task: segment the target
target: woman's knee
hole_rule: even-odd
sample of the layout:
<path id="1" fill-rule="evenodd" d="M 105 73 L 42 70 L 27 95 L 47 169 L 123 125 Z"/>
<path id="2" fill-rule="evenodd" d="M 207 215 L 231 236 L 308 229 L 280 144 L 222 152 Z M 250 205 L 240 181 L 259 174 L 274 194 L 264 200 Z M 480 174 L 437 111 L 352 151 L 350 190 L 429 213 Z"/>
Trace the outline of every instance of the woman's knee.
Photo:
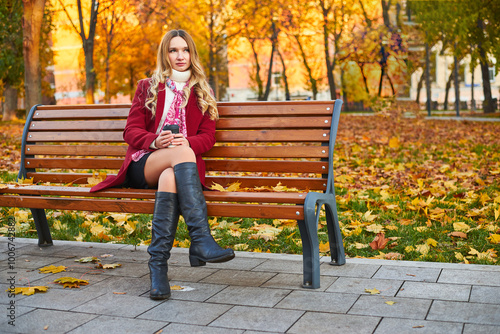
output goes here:
<path id="1" fill-rule="evenodd" d="M 179 147 L 175 149 L 179 150 L 176 152 L 179 159 L 183 161 L 181 162 L 196 162 L 196 157 L 194 151 L 188 146 L 179 146 Z"/>
<path id="2" fill-rule="evenodd" d="M 174 173 L 173 168 L 167 168 L 161 173 L 159 178 L 158 181 L 158 190 L 161 191 L 176 192 L 175 174 Z"/>

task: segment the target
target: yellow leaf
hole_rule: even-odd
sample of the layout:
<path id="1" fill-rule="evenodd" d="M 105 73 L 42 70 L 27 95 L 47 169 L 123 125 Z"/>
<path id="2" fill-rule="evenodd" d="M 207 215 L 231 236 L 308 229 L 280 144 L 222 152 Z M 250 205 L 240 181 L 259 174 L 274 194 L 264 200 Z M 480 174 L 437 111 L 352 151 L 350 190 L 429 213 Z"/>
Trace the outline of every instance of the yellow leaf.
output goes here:
<path id="1" fill-rule="evenodd" d="M 13 293 L 16 294 L 22 293 L 22 295 L 28 295 L 26 296 L 32 295 L 37 292 L 45 292 L 49 289 L 48 288 L 47 286 L 33 286 L 31 287 L 17 287 L 15 288 Z M 5 291 L 12 292 L 12 290 L 11 290 L 7 290 Z"/>
<path id="2" fill-rule="evenodd" d="M 356 242 L 355 241 L 354 246 L 356 249 L 360 249 L 365 248 L 369 246 L 369 244 L 365 244 Z"/>
<path id="3" fill-rule="evenodd" d="M 330 251 L 330 247 L 329 242 L 323 243 L 322 241 L 319 245 L 319 252 L 321 253 L 325 253 Z"/>
<path id="4" fill-rule="evenodd" d="M 19 185 L 32 185 L 33 183 L 33 178 L 25 179 L 27 178 L 18 178 L 17 183 Z"/>
<path id="5" fill-rule="evenodd" d="M 437 246 L 437 241 L 435 239 L 429 238 L 428 238 L 426 242 L 427 245 L 435 247 Z"/>
<path id="6" fill-rule="evenodd" d="M 102 234 L 106 234 L 108 233 L 110 229 L 99 224 L 98 225 L 92 226 L 90 230 L 91 233 L 95 236 L 99 236 Z"/>
<path id="7" fill-rule="evenodd" d="M 102 266 L 104 270 L 105 269 L 113 269 L 119 267 L 123 266 L 122 265 L 118 263 L 115 263 L 111 264 L 105 264 Z"/>
<path id="8" fill-rule="evenodd" d="M 85 280 L 75 278 L 71 277 L 62 277 L 55 280 L 53 281 L 56 283 L 60 284 L 64 286 L 65 289 L 67 287 L 72 288 L 77 288 L 81 285 L 87 285 L 89 282 Z"/>
<path id="9" fill-rule="evenodd" d="M 389 141 L 389 147 L 392 148 L 396 149 L 400 147 L 400 142 L 398 138 L 396 137 L 392 137 Z"/>
<path id="10" fill-rule="evenodd" d="M 75 237 L 75 240 L 81 242 L 83 242 L 83 240 L 86 235 L 87 234 L 84 234 L 80 232 L 79 233 L 78 237 Z"/>
<path id="11" fill-rule="evenodd" d="M 238 230 L 234 230 L 230 229 L 229 231 L 230 235 L 236 237 L 240 237 L 242 234 L 242 232 Z"/>
<path id="12" fill-rule="evenodd" d="M 184 287 L 178 285 L 174 285 L 169 288 L 172 290 L 184 290 Z"/>
<path id="13" fill-rule="evenodd" d="M 53 265 L 49 265 L 51 266 L 46 266 L 39 269 L 40 273 L 57 273 L 61 272 L 66 271 L 67 267 L 63 266 L 62 265 L 57 267 Z"/>
<path id="14" fill-rule="evenodd" d="M 240 251 L 244 251 L 248 249 L 248 244 L 237 244 L 233 246 L 234 250 Z"/>
<path id="15" fill-rule="evenodd" d="M 395 304 L 397 302 L 391 301 L 386 301 L 385 303 L 391 306 Z"/>
<path id="16" fill-rule="evenodd" d="M 370 221 L 370 222 L 374 220 L 379 216 L 377 215 L 372 215 L 371 212 L 373 211 L 369 210 L 364 213 L 363 217 L 366 221 Z M 375 232 L 378 233 L 380 232 Z"/>
<path id="17" fill-rule="evenodd" d="M 481 178 L 477 177 L 476 176 L 475 181 L 478 185 L 485 186 L 485 183 L 484 182 Z"/>
<path id="18" fill-rule="evenodd" d="M 7 189 L 8 187 L 8 185 L 3 183 L 0 183 L 0 189 Z"/>
<path id="19" fill-rule="evenodd" d="M 365 287 L 365 292 L 372 294 L 372 295 L 376 294 L 380 294 L 380 291 L 375 288 L 371 289 L 366 289 Z"/>
<path id="20" fill-rule="evenodd" d="M 223 188 L 220 184 L 213 182 L 212 186 L 210 188 L 211 190 L 215 190 L 219 191 L 224 192 L 227 190 Z"/>
<path id="21" fill-rule="evenodd" d="M 415 250 L 413 246 L 409 246 L 405 247 L 405 252 L 407 252 L 407 253 L 411 252 Z"/>
<path id="22" fill-rule="evenodd" d="M 127 234 L 131 234 L 135 231 L 136 227 L 137 221 L 127 221 L 123 226 L 127 232 Z"/>
<path id="23" fill-rule="evenodd" d="M 470 226 L 462 222 L 456 222 L 458 223 L 453 223 L 453 226 L 455 231 L 464 232 L 468 232 L 470 230 Z"/>
<path id="24" fill-rule="evenodd" d="M 498 209 L 494 209 L 495 222 L 499 217 L 500 215 L 500 208 Z"/>
<path id="25" fill-rule="evenodd" d="M 118 223 L 120 223 L 120 225 L 124 224 L 131 216 L 130 214 L 120 213 L 113 213 L 115 214 L 110 214 L 110 218 L 111 217 Z"/>
<path id="26" fill-rule="evenodd" d="M 240 188 L 241 183 L 240 182 L 237 182 L 230 184 L 227 189 L 226 191 L 230 192 L 234 192 L 239 190 Z"/>
<path id="27" fill-rule="evenodd" d="M 370 232 L 376 233 L 376 234 L 384 232 L 384 227 L 382 225 L 378 224 L 370 224 L 372 225 L 368 225 L 366 228 L 367 231 Z"/>
<path id="28" fill-rule="evenodd" d="M 416 251 L 422 254 L 422 255 L 426 255 L 429 251 L 430 250 L 430 246 L 426 244 L 421 244 L 423 245 L 416 245 Z"/>
<path id="29" fill-rule="evenodd" d="M 396 230 L 396 232 L 399 228 L 397 226 L 393 225 L 388 225 L 384 227 L 388 230 Z"/>
<path id="30" fill-rule="evenodd" d="M 422 232 L 427 230 L 430 229 L 426 226 L 418 226 L 420 227 L 416 227 L 415 230 L 419 231 L 417 232 Z"/>
<path id="31" fill-rule="evenodd" d="M 489 234 L 491 235 L 487 238 L 489 239 L 491 243 L 496 244 L 500 243 L 500 235 L 498 234 Z"/>
<path id="32" fill-rule="evenodd" d="M 480 201 L 483 206 L 486 202 L 487 202 L 491 200 L 491 198 L 487 195 L 489 194 L 483 193 L 482 193 L 480 197 Z"/>

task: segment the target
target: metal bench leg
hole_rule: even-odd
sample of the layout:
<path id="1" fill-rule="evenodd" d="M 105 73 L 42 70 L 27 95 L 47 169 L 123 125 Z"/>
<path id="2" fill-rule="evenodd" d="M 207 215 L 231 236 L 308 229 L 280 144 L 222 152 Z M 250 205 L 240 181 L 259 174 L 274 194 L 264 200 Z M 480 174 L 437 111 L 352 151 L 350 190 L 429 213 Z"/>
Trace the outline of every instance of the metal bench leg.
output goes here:
<path id="1" fill-rule="evenodd" d="M 317 220 L 315 210 L 315 205 L 312 205 L 312 208 L 304 205 L 304 212 L 305 220 L 301 221 L 298 221 L 299 229 L 302 238 L 303 256 L 303 270 L 304 274 L 303 287 L 308 288 L 316 289 L 320 287 L 320 272 L 319 249 L 319 245 L 317 229 Z"/>
<path id="2" fill-rule="evenodd" d="M 30 209 L 34 220 L 37 231 L 39 241 L 38 242 L 38 246 L 43 247 L 52 246 L 53 244 L 50 231 L 47 220 L 45 210 L 43 209 Z"/>
<path id="3" fill-rule="evenodd" d="M 333 202 L 334 207 L 327 203 L 325 203 L 325 208 L 327 225 L 329 241 L 330 245 L 331 257 L 332 261 L 329 263 L 332 265 L 338 265 L 336 266 L 344 265 L 346 261 L 345 259 L 345 255 L 341 232 L 336 208 L 336 204 L 337 203 Z"/>

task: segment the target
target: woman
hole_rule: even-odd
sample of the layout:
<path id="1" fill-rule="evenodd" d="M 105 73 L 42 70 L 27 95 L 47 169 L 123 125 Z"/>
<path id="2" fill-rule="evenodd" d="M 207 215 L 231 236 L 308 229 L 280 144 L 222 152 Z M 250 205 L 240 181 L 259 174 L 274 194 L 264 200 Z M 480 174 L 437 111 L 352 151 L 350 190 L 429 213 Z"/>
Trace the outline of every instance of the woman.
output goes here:
<path id="1" fill-rule="evenodd" d="M 180 211 L 186 222 L 191 239 L 189 258 L 191 266 L 203 266 L 207 262 L 225 262 L 235 257 L 232 249 L 222 249 L 211 236 L 207 218 L 206 204 L 202 189 L 205 179 L 205 165 L 201 155 L 215 145 L 215 121 L 218 116 L 216 103 L 203 71 L 193 39 L 184 30 L 174 30 L 169 32 L 162 38 L 157 55 L 157 67 L 151 78 L 139 81 L 124 131 L 124 139 L 129 145 L 124 162 L 117 176 L 108 178 L 91 189 L 91 192 L 122 185 L 138 188 L 157 188 L 152 225 L 152 239 L 147 251 L 150 255 L 149 266 L 151 282 L 150 299 L 167 299 L 171 296 L 167 273 L 168 269 L 167 263 L 174 240 Z M 178 124 L 180 130 L 178 134 L 163 130 L 164 125 Z"/>

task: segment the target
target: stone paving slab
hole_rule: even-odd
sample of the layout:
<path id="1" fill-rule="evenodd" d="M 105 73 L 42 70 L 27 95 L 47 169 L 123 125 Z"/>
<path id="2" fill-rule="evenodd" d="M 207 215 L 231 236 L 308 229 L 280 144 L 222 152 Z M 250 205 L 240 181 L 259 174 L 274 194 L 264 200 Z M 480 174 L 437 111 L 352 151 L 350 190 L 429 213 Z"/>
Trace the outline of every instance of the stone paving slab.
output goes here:
<path id="1" fill-rule="evenodd" d="M 174 248 L 169 263 L 170 284 L 179 286 L 184 290 L 173 290 L 170 300 L 154 301 L 149 299 L 149 279 L 147 247 L 125 245 L 55 241 L 53 247 L 39 248 L 34 239 L 16 239 L 16 286 L 45 285 L 50 287 L 48 292 L 29 296 L 17 295 L 13 299 L 5 292 L 0 298 L 0 307 L 6 311 L 0 322 L 0 333 L 157 333 L 235 333 L 239 334 L 306 333 L 462 333 L 467 334 L 500 333 L 500 266 L 382 260 L 376 259 L 348 259 L 345 266 L 331 266 L 329 257 L 321 257 L 321 289 L 307 289 L 302 287 L 302 255 L 236 252 L 236 258 L 228 263 L 208 264 L 203 267 L 190 267 L 187 248 Z M 69 289 L 53 284 L 54 278 L 69 276 L 88 280 L 90 284 L 77 289 Z M 94 269 L 93 264 L 78 263 L 73 260 L 87 256 L 98 256 L 103 263 L 121 263 L 122 267 L 111 270 Z M 38 269 L 49 264 L 65 264 L 69 271 L 55 274 L 41 274 Z M 5 258 L 0 264 L 0 289 L 8 290 L 8 268 Z M 12 301 L 15 305 L 16 328 L 6 322 L 7 308 Z M 0 253 L 6 254 L 7 239 L 0 237 Z M 370 295 L 364 289 L 375 289 L 381 292 L 377 295 Z"/>
<path id="2" fill-rule="evenodd" d="M 415 319 L 425 319 L 432 302 L 432 300 L 422 299 L 391 297 L 372 295 L 368 296 L 362 295 L 347 314 L 386 317 L 391 317 Z M 395 302 L 394 304 L 390 305 L 385 302 Z"/>
<path id="3" fill-rule="evenodd" d="M 455 301 L 468 301 L 471 293 L 471 285 L 466 285 L 439 283 L 418 282 L 407 281 L 403 285 L 397 295 L 399 297 L 416 298 L 420 298 Z"/>
<path id="4" fill-rule="evenodd" d="M 252 330 L 284 332 L 288 330 L 301 316 L 305 312 L 294 310 L 286 310 L 270 308 L 241 306 L 236 306 L 211 323 L 210 326 L 215 326 L 220 327 Z"/>
<path id="5" fill-rule="evenodd" d="M 375 288 L 380 291 L 380 294 L 386 296 L 395 296 L 398 291 L 403 284 L 402 280 L 374 279 L 363 278 L 339 277 L 325 292 L 338 292 L 360 294 L 367 294 L 366 289 L 373 289 Z"/>
<path id="6" fill-rule="evenodd" d="M 307 312 L 294 325 L 287 333 L 301 334 L 305 333 L 316 334 L 332 333 L 353 334 L 365 334 L 372 333 L 375 329 L 380 321 L 378 317 L 337 314 L 314 312 Z"/>
<path id="7" fill-rule="evenodd" d="M 374 333 L 379 334 L 411 333 L 440 334 L 462 334 L 463 325 L 459 323 L 444 322 L 420 320 L 411 319 L 389 318 L 383 318 Z"/>
<path id="8" fill-rule="evenodd" d="M 496 305 L 475 303 L 456 302 L 446 301 L 435 301 L 432 306 L 427 317 L 430 320 L 434 320 L 471 323 L 480 324 L 484 324 L 500 326 L 500 305 Z"/>
<path id="9" fill-rule="evenodd" d="M 120 317 L 113 317 L 104 315 L 95 318 L 76 328 L 68 332 L 70 334 L 83 334 L 96 333 L 117 334 L 125 334 L 148 333 L 155 333 L 163 329 L 169 323 L 165 322 L 148 320 L 135 319 Z M 165 334 L 165 331 L 161 332 Z"/>

